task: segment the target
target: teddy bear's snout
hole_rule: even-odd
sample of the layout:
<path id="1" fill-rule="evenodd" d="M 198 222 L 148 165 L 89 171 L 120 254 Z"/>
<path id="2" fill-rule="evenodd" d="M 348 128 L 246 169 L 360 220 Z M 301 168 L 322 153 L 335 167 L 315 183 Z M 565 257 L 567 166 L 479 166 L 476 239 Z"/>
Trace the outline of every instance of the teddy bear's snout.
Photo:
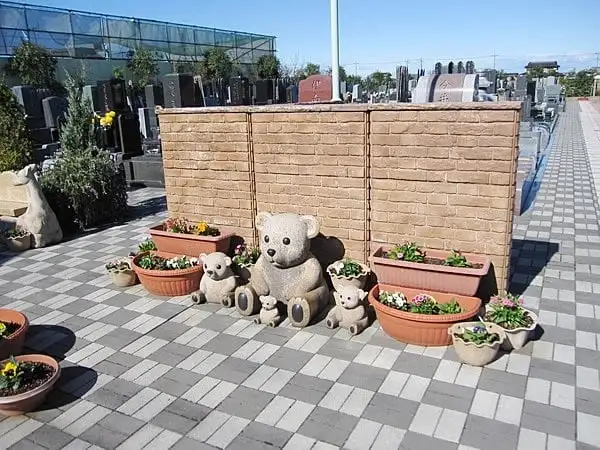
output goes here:
<path id="1" fill-rule="evenodd" d="M 267 254 L 271 257 L 272 257 L 276 254 L 276 250 L 271 248 L 267 250 Z"/>
<path id="2" fill-rule="evenodd" d="M 208 269 L 207 271 L 206 269 L 206 273 L 210 276 L 214 274 L 214 271 L 212 269 Z"/>

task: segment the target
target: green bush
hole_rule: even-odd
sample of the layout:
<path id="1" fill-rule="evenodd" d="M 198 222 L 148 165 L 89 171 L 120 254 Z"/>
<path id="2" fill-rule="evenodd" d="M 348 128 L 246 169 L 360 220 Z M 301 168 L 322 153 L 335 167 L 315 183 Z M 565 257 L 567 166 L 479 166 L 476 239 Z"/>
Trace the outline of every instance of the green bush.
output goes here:
<path id="1" fill-rule="evenodd" d="M 50 88 L 54 86 L 57 61 L 55 57 L 46 49 L 36 44 L 25 41 L 15 48 L 8 67 L 10 73 L 17 75 L 23 84 L 41 88 Z"/>
<path id="2" fill-rule="evenodd" d="M 10 88 L 0 83 L 0 172 L 10 170 L 19 170 L 30 163 L 31 151 L 32 146 L 26 128 L 23 109 L 14 96 Z"/>

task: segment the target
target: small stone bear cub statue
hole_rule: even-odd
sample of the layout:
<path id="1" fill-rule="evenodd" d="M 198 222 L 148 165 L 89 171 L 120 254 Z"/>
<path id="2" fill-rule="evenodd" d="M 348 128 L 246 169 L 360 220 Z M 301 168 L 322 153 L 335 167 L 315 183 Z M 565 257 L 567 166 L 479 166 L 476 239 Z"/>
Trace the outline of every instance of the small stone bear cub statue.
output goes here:
<path id="1" fill-rule="evenodd" d="M 259 299 L 262 305 L 262 307 L 259 313 L 259 317 L 254 319 L 255 324 L 265 324 L 270 327 L 274 327 L 278 325 L 283 319 L 281 316 L 278 306 L 278 301 L 275 297 L 267 295 L 268 296 L 260 296 Z"/>
<path id="2" fill-rule="evenodd" d="M 234 292 L 237 285 L 237 280 L 231 266 L 232 262 L 231 258 L 225 254 L 220 252 L 215 252 L 210 254 L 202 254 L 198 257 L 202 262 L 204 271 L 200 283 L 199 290 L 192 294 L 192 301 L 198 304 L 207 303 L 219 303 L 226 307 L 232 307 L 234 304 Z"/>
<path id="3" fill-rule="evenodd" d="M 356 335 L 362 332 L 368 326 L 368 320 L 367 311 L 364 305 L 364 300 L 368 293 L 356 287 L 347 285 L 338 287 L 338 291 L 333 292 L 336 305 L 328 314 L 326 318 L 326 326 L 333 329 L 339 326 L 348 330 L 352 335 Z"/>

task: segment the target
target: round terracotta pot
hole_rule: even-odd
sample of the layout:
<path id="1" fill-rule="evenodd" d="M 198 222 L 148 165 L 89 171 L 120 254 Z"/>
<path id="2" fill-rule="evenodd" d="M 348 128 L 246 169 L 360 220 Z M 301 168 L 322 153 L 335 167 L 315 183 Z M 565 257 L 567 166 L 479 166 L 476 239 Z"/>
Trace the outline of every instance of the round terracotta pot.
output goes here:
<path id="1" fill-rule="evenodd" d="M 48 394 L 60 376 L 61 371 L 60 366 L 56 360 L 46 355 L 34 354 L 30 355 L 15 356 L 15 360 L 19 362 L 37 362 L 44 363 L 54 368 L 55 371 L 51 378 L 41 385 L 27 392 L 12 396 L 0 397 L 0 414 L 7 416 L 21 415 L 32 411 L 42 404 Z M 2 364 L 6 361 L 5 359 Z"/>
<path id="2" fill-rule="evenodd" d="M 5 241 L 9 250 L 16 252 L 21 252 L 27 250 L 31 248 L 31 244 L 32 238 L 31 233 L 21 237 L 10 238 L 6 238 Z"/>
<path id="3" fill-rule="evenodd" d="M 378 284 L 373 287 L 369 293 L 369 302 L 374 308 L 380 325 L 387 334 L 399 341 L 411 344 L 426 346 L 445 346 L 450 344 L 452 340 L 448 332 L 448 327 L 455 323 L 469 320 L 478 314 L 481 306 L 481 300 L 478 298 L 459 295 L 412 289 L 382 284 Z M 402 311 L 383 305 L 378 299 L 380 289 L 389 292 L 402 292 L 409 299 L 419 294 L 426 294 L 435 298 L 438 303 L 446 303 L 454 299 L 463 308 L 464 312 L 453 314 L 438 315 L 418 314 Z"/>
<path id="4" fill-rule="evenodd" d="M 134 285 L 137 283 L 137 276 L 134 270 L 130 270 L 118 272 L 109 272 L 110 277 L 113 284 L 119 287 L 126 287 Z"/>
<path id="5" fill-rule="evenodd" d="M 527 309 L 523 308 L 528 313 L 531 318 L 533 322 L 530 327 L 522 327 L 514 329 L 510 329 L 502 328 L 506 334 L 506 338 L 502 344 L 502 348 L 507 351 L 515 349 L 519 349 L 523 347 L 527 342 L 532 331 L 536 328 L 538 321 L 538 316 L 533 312 Z"/>
<path id="6" fill-rule="evenodd" d="M 203 271 L 203 269 L 201 265 L 186 269 L 176 270 L 150 270 L 141 268 L 138 264 L 139 259 L 146 253 L 143 253 L 136 256 L 133 260 L 133 267 L 141 283 L 147 291 L 154 295 L 171 297 L 188 295 L 198 290 Z M 161 252 L 156 252 L 157 255 L 165 257 Z"/>
<path id="7" fill-rule="evenodd" d="M 0 339 L 0 360 L 5 359 L 12 355 L 18 355 L 21 353 L 29 326 L 29 322 L 26 316 L 20 312 L 9 309 L 0 309 L 0 321 L 16 323 L 20 325 L 19 329 L 12 334 L 4 338 Z"/>
<path id="8" fill-rule="evenodd" d="M 369 267 L 361 263 L 359 263 L 364 272 L 357 276 L 339 276 L 332 273 L 331 270 L 335 264 L 339 262 L 338 260 L 327 267 L 327 273 L 330 277 L 332 282 L 333 287 L 337 292 L 338 287 L 347 286 L 355 287 L 359 289 L 363 289 L 371 270 Z"/>
<path id="9" fill-rule="evenodd" d="M 483 366 L 493 361 L 506 337 L 504 329 L 496 324 L 488 322 L 483 323 L 489 333 L 494 333 L 498 335 L 499 339 L 491 344 L 485 343 L 477 345 L 471 342 L 464 341 L 458 334 L 462 334 L 465 327 L 471 327 L 481 325 L 481 322 L 463 322 L 452 325 L 448 330 L 448 334 L 452 337 L 454 348 L 461 361 L 467 364 L 475 366 Z"/>

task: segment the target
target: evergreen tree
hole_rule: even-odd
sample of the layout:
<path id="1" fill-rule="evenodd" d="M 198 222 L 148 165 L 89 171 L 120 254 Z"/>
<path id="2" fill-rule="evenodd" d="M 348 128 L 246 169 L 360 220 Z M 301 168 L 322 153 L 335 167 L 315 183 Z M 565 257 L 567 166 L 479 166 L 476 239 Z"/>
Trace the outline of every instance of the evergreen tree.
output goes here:
<path id="1" fill-rule="evenodd" d="M 0 172 L 10 170 L 18 170 L 22 168 L 30 162 L 31 145 L 26 128 L 23 109 L 17 101 L 10 88 L 0 83 Z"/>
<path id="2" fill-rule="evenodd" d="M 84 97 L 80 79 L 67 73 L 67 78 L 66 85 L 68 92 L 68 108 L 66 116 L 66 122 L 61 129 L 61 147 L 64 152 L 80 153 L 89 148 L 93 142 L 93 128 L 91 112 L 91 105 L 88 99 Z"/>

